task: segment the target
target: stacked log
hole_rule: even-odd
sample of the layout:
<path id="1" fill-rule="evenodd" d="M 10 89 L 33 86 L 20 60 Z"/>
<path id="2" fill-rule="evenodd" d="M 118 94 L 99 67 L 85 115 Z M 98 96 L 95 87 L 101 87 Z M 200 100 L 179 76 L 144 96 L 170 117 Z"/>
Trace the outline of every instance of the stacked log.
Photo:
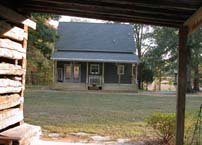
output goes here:
<path id="1" fill-rule="evenodd" d="M 24 93 L 25 83 L 26 61 L 26 53 L 28 33 L 28 26 L 36 30 L 36 23 L 28 19 L 12 10 L 0 5 L 0 9 L 4 11 L 6 16 L 1 15 L 0 22 L 0 144 L 9 145 L 13 144 L 24 145 L 30 145 L 33 138 L 39 137 L 40 133 L 40 127 L 29 125 L 23 122 L 24 117 L 23 116 L 23 111 Z"/>
<path id="2" fill-rule="evenodd" d="M 0 103 L 1 101 L 0 106 L 0 110 L 6 109 L 17 106 L 18 105 L 24 102 L 24 98 L 22 97 L 18 94 L 14 94 L 10 95 L 5 95 L 0 97 Z"/>
<path id="3" fill-rule="evenodd" d="M 11 64 L 7 63 L 0 63 L 0 75 L 6 74 L 9 75 L 18 75 L 19 76 L 24 74 L 25 73 L 25 69 L 22 69 L 22 66 L 18 65 Z"/>
<path id="4" fill-rule="evenodd" d="M 0 131 L 10 126 L 23 123 L 23 103 L 24 101 L 23 94 L 25 83 L 26 51 L 26 46 L 24 46 L 25 41 L 27 41 L 27 32 L 25 32 L 24 28 L 17 27 L 7 23 L 8 22 L 2 22 L 4 23 L 0 23 L 1 28 L 0 33 Z"/>
<path id="5" fill-rule="evenodd" d="M 0 125 L 0 129 L 2 129 L 14 124 L 22 120 L 23 120 L 23 111 L 19 108 L 14 108 L 10 109 L 4 110 L 0 112 L 0 121 L 1 119 Z"/>

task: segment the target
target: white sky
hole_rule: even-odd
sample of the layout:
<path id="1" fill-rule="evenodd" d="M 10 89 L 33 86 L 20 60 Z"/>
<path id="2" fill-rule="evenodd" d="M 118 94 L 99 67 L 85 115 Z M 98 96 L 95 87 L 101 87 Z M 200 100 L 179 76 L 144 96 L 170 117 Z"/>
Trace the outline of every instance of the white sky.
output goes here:
<path id="1" fill-rule="evenodd" d="M 79 17 L 65 16 L 61 16 L 61 19 L 60 17 L 59 21 L 50 20 L 50 22 L 49 23 L 55 27 L 57 28 L 60 21 L 61 22 L 69 22 L 75 20 L 79 22 L 89 22 L 93 23 L 91 22 L 96 23 L 104 23 L 107 21 L 94 19 L 84 18 Z"/>

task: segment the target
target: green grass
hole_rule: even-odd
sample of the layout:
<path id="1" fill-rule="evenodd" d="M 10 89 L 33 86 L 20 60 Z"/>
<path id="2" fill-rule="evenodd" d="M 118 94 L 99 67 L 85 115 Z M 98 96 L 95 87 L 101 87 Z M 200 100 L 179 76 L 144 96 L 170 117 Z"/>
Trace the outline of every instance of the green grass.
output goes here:
<path id="1" fill-rule="evenodd" d="M 41 90 L 37 88 L 33 89 L 30 88 L 26 90 L 25 97 L 25 103 L 24 107 L 25 115 L 25 120 L 30 123 L 42 126 L 43 129 L 52 132 L 58 132 L 64 134 L 82 131 L 87 132 L 94 133 L 102 135 L 109 135 L 115 137 L 128 137 L 133 138 L 144 135 L 145 136 L 152 135 L 152 130 L 145 125 L 144 119 L 149 116 L 154 112 L 175 112 L 176 100 L 176 96 L 149 96 L 136 94 L 126 93 L 112 93 L 90 92 L 67 92 L 63 91 Z M 202 97 L 198 96 L 194 96 L 190 97 L 187 97 L 187 110 L 185 111 L 192 113 L 192 114 L 197 112 L 202 101 Z"/>

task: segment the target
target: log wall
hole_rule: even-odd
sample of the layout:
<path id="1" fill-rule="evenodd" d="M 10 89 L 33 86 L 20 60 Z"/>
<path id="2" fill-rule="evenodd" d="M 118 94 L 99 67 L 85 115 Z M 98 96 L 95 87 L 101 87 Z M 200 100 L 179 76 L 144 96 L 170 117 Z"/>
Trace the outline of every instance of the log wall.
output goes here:
<path id="1" fill-rule="evenodd" d="M 23 25 L 17 26 L 11 22 L 5 21 L 4 22 L 0 22 L 0 26 L 2 26 L 0 30 L 0 130 L 4 130 L 4 129 L 14 125 L 20 125 L 23 121 L 23 105 L 24 99 L 23 97 L 24 93 L 26 66 L 26 53 L 28 33 L 28 27 Z"/>

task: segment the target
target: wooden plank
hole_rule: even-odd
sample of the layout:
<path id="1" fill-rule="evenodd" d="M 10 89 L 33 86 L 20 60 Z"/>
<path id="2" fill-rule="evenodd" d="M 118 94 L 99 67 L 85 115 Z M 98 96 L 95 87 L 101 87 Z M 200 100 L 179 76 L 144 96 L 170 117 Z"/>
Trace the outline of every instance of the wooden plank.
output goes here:
<path id="1" fill-rule="evenodd" d="M 202 26 L 202 7 L 200 8 L 184 23 L 184 26 L 187 26 L 189 29 L 189 34 L 191 34 L 192 33 L 200 27 Z"/>
<path id="2" fill-rule="evenodd" d="M 23 97 L 22 97 L 18 94 L 14 94 L 10 95 L 2 95 L 4 96 L 0 95 L 0 110 L 1 110 L 13 107 L 20 104 L 20 103 L 24 102 Z"/>
<path id="3" fill-rule="evenodd" d="M 4 23 L 1 23 L 1 26 L 4 25 L 3 28 L 5 29 L 1 29 L 0 32 L 1 37 L 5 37 L 13 39 L 19 41 L 23 41 L 24 37 L 26 39 L 28 39 L 28 34 L 24 32 L 24 30 L 20 28 L 15 26 L 11 26 L 10 24 L 6 23 L 2 22 Z"/>
<path id="4" fill-rule="evenodd" d="M 26 58 L 26 54 L 21 52 L 15 51 L 17 50 L 13 50 L 6 48 L 1 48 L 0 46 L 0 57 L 2 57 L 12 59 L 19 59 L 17 60 L 21 59 Z"/>
<path id="5" fill-rule="evenodd" d="M 187 74 L 186 70 L 187 58 L 187 47 L 186 47 L 188 32 L 188 28 L 186 27 L 181 27 L 179 31 L 179 41 L 178 58 L 178 82 L 177 93 L 177 97 L 176 116 L 177 114 L 176 121 L 176 145 L 183 145 L 184 141 L 184 131 L 185 115 L 185 111 L 186 93 L 186 82 Z"/>
<path id="6" fill-rule="evenodd" d="M 19 93 L 24 87 L 20 81 L 12 80 L 10 79 L 0 78 L 0 94 L 11 93 Z"/>
<path id="7" fill-rule="evenodd" d="M 10 140 L 8 139 L 12 140 L 16 140 L 14 141 L 16 142 L 20 145 L 27 145 L 31 144 L 34 138 L 39 138 L 39 137 L 41 134 L 41 128 L 38 126 L 31 125 L 24 123 L 23 124 L 14 128 L 12 128 L 1 133 L 0 134 L 0 139 L 5 140 L 5 139 Z"/>
<path id="8" fill-rule="evenodd" d="M 7 48 L 13 50 L 15 50 L 19 52 L 26 53 L 26 48 L 25 50 L 22 46 L 22 44 L 12 41 L 8 39 L 0 39 L 0 47 L 3 48 Z M 23 39 L 24 41 L 24 38 Z"/>
<path id="9" fill-rule="evenodd" d="M 22 85 L 23 84 L 19 81 L 14 80 L 6 78 L 0 78 L 0 87 L 21 87 Z"/>
<path id="10" fill-rule="evenodd" d="M 24 88 L 22 87 L 13 87 L 7 86 L 9 87 L 0 87 L 0 94 L 13 93 L 17 93 L 22 92 L 20 91 Z"/>
<path id="11" fill-rule="evenodd" d="M 24 24 L 25 25 L 33 29 L 36 29 L 36 23 L 33 21 L 29 19 L 28 19 L 25 17 L 21 15 L 15 11 L 6 7 L 2 5 L 0 5 L 0 16 L 5 19 L 14 23 Z"/>
<path id="12" fill-rule="evenodd" d="M 21 75 L 25 73 L 25 69 L 22 69 L 22 67 L 18 65 L 11 64 L 7 63 L 0 63 L 0 75 Z"/>
<path id="13" fill-rule="evenodd" d="M 2 111 L 0 111 L 0 121 L 1 119 L 0 124 L 0 130 L 5 128 L 16 123 L 21 122 L 19 121 L 23 120 L 23 111 L 18 108 L 13 108 L 15 109 L 10 109 Z"/>

